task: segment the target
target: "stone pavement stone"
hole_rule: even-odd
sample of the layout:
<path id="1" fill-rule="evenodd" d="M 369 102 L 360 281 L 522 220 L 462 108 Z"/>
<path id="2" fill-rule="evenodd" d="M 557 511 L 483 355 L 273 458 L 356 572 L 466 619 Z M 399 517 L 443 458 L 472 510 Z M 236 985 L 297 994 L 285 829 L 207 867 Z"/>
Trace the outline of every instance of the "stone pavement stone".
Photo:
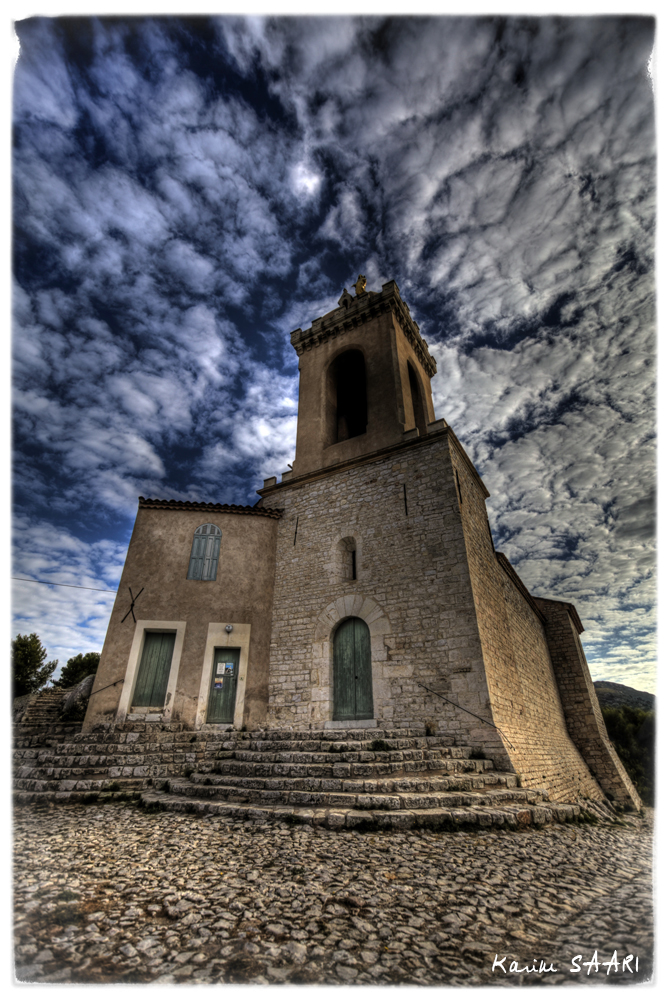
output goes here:
<path id="1" fill-rule="evenodd" d="M 653 974 L 652 815 L 627 817 L 621 824 L 562 825 L 520 832 L 483 830 L 453 833 L 336 831 L 306 826 L 262 825 L 171 813 L 149 814 L 126 802 L 101 806 L 61 805 L 45 810 L 26 805 L 15 810 L 15 893 L 16 979 L 36 983 L 177 983 L 499 985 L 606 985 L 645 982 Z"/>

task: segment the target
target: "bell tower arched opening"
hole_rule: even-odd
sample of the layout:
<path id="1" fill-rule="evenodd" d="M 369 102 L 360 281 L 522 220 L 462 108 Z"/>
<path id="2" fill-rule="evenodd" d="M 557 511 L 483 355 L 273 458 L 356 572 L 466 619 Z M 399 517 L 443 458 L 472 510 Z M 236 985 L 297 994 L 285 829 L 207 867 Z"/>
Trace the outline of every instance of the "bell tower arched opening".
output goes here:
<path id="1" fill-rule="evenodd" d="M 338 307 L 313 321 L 309 329 L 292 331 L 291 341 L 299 357 L 299 392 L 296 453 L 292 468 L 285 475 L 287 480 L 373 455 L 385 449 L 435 432 L 430 380 L 436 371 L 436 364 L 394 282 L 387 282 L 379 293 L 360 286 L 355 297 L 346 292 L 341 296 Z M 413 366 L 413 399 L 407 362 Z M 419 434 L 414 431 L 414 412 Z"/>
<path id="2" fill-rule="evenodd" d="M 351 349 L 339 355 L 329 366 L 326 377 L 326 410 L 325 447 L 366 433 L 367 425 L 367 393 L 365 360 L 362 351 L 355 349 Z"/>
<path id="3" fill-rule="evenodd" d="M 408 369 L 411 400 L 413 409 L 415 425 L 418 428 L 420 436 L 425 436 L 427 432 L 426 420 L 422 394 L 419 379 L 412 364 L 408 362 Z"/>

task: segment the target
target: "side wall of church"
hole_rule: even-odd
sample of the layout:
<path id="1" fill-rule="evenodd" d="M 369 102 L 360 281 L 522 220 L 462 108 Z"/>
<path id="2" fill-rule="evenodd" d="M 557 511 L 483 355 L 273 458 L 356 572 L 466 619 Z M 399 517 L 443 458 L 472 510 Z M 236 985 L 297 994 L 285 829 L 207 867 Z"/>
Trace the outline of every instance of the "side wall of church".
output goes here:
<path id="1" fill-rule="evenodd" d="M 332 719 L 332 672 L 333 638 L 337 626 L 347 617 L 356 616 L 366 619 L 371 633 L 374 711 L 379 727 L 423 727 L 427 721 L 438 731 L 458 736 L 466 745 L 486 742 L 489 727 L 420 687 L 419 681 L 481 716 L 489 716 L 488 694 L 446 433 L 376 459 L 299 484 L 290 482 L 265 496 L 267 505 L 285 508 L 278 529 L 276 580 L 271 647 L 268 721 L 270 726 L 319 727 Z M 336 557 L 339 541 L 354 538 L 357 550 L 357 580 L 342 579 Z"/>
<path id="2" fill-rule="evenodd" d="M 84 725 L 84 732 L 97 723 L 115 721 L 125 692 L 125 703 L 131 704 L 131 691 L 124 690 L 132 651 L 140 647 L 144 630 L 177 631 L 174 658 L 178 658 L 174 690 L 167 695 L 166 721 L 195 725 L 200 704 L 202 674 L 207 656 L 212 659 L 210 628 L 217 625 L 218 645 L 236 646 L 239 632 L 250 635 L 243 721 L 251 728 L 264 724 L 268 685 L 268 660 L 277 520 L 268 516 L 201 510 L 139 508 Z M 215 523 L 222 531 L 217 577 L 214 581 L 187 580 L 194 530 L 204 523 Z M 133 610 L 137 623 L 128 612 L 130 605 L 129 587 L 135 596 L 141 591 Z M 236 630 L 226 640 L 225 624 L 234 622 Z"/>
<path id="3" fill-rule="evenodd" d="M 569 801 L 580 796 L 601 799 L 603 794 L 569 735 L 549 651 L 544 625 L 511 576 L 502 568 L 495 553 L 487 517 L 483 488 L 452 439 L 452 461 L 460 488 L 459 501 L 492 710 L 492 719 L 504 735 L 513 767 L 521 775 L 523 787 L 548 786 L 552 799 Z"/>
<path id="4" fill-rule="evenodd" d="M 603 790 L 610 799 L 637 809 L 641 808 L 641 801 L 608 736 L 604 720 L 579 636 L 566 603 L 544 599 L 534 599 L 546 618 L 546 632 L 569 733 Z"/>

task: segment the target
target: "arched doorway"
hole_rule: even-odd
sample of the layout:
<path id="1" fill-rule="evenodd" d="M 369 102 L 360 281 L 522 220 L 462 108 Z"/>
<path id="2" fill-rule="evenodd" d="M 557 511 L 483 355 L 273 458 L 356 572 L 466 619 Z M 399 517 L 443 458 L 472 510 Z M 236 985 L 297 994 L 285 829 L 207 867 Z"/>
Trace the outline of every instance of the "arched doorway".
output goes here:
<path id="1" fill-rule="evenodd" d="M 370 633 L 367 624 L 360 618 L 353 617 L 344 621 L 338 628 L 334 636 L 333 665 L 333 720 L 357 720 L 372 719 L 374 715 L 372 684 Z"/>

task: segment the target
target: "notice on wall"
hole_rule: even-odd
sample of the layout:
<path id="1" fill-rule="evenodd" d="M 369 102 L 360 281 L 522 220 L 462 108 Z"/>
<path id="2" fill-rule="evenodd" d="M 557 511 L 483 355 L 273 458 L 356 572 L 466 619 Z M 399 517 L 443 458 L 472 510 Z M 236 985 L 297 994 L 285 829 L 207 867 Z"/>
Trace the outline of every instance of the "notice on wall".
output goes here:
<path id="1" fill-rule="evenodd" d="M 218 679 L 215 679 L 213 687 L 214 690 L 221 690 L 223 687 L 224 678 L 222 677 Z"/>
<path id="2" fill-rule="evenodd" d="M 232 663 L 226 663 L 225 666 L 225 672 L 224 670 L 225 675 L 233 674 L 234 670 L 234 664 Z"/>
<path id="3" fill-rule="evenodd" d="M 225 671 L 225 664 L 219 662 L 216 666 L 216 675 L 223 675 Z"/>

